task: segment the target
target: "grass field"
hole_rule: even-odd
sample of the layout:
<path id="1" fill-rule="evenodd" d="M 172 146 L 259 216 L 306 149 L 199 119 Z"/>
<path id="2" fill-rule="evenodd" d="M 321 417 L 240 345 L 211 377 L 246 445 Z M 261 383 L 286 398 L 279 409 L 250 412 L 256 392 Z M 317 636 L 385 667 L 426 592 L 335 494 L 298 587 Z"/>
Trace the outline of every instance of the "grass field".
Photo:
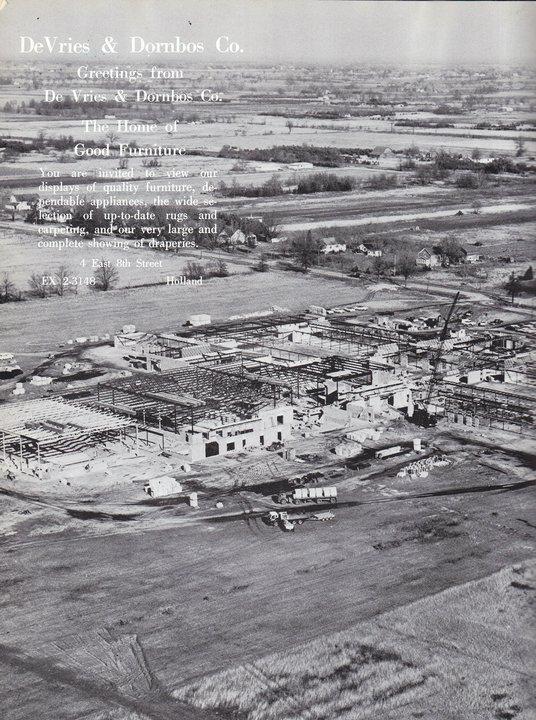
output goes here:
<path id="1" fill-rule="evenodd" d="M 489 718 L 529 720 L 535 707 L 531 701 L 529 681 L 535 671 L 536 643 L 532 635 L 531 610 L 536 589 L 536 563 L 527 562 L 501 571 L 489 577 L 453 588 L 380 616 L 372 622 L 361 623 L 346 631 L 324 637 L 285 653 L 275 654 L 185 686 L 176 692 L 176 696 L 200 708 L 214 709 L 245 720 L 294 720 L 298 718 L 319 720 L 380 718 Z"/>
<path id="2" fill-rule="evenodd" d="M 328 306 L 359 301 L 368 294 L 366 287 L 358 280 L 339 282 L 297 272 L 274 272 L 233 275 L 227 278 L 211 279 L 199 287 L 164 285 L 81 294 L 69 297 L 13 303 L 2 306 L 2 344 L 6 351 L 20 352 L 52 349 L 60 343 L 81 335 L 111 333 L 118 331 L 125 323 L 134 322 L 139 328 L 147 331 L 172 330 L 183 324 L 192 313 L 209 313 L 214 320 L 222 320 L 236 314 L 264 311 L 275 305 L 296 312 L 303 311 L 311 304 Z M 392 307 L 394 292 L 375 297 L 374 307 Z M 395 301 L 399 302 L 418 297 L 410 293 L 401 295 L 397 292 Z"/>

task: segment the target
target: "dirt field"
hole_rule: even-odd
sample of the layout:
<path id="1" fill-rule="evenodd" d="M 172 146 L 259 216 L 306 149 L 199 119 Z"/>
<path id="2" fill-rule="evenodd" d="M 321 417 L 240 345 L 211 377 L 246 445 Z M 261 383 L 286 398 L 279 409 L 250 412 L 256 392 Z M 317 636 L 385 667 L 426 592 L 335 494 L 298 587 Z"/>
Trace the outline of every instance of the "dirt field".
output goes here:
<path id="1" fill-rule="evenodd" d="M 438 495 L 430 498 L 394 500 L 370 488 L 354 491 L 354 498 L 369 503 L 340 509 L 333 524 L 306 523 L 291 535 L 258 523 L 227 520 L 181 525 L 183 512 L 163 508 L 144 524 L 102 520 L 66 520 L 66 514 L 52 508 L 34 518 L 34 505 L 9 498 L 5 512 L 31 511 L 22 519 L 14 535 L 5 536 L 2 599 L 5 631 L 1 656 L 0 695 L 9 720 L 69 718 L 65 710 L 92 719 L 132 717 L 170 718 L 172 695 L 210 699 L 213 693 L 187 693 L 188 686 L 223 687 L 232 707 L 236 693 L 227 682 L 230 676 L 239 690 L 246 672 L 251 676 L 245 698 L 265 698 L 247 718 L 334 717 L 317 712 L 334 707 L 334 688 L 347 688 L 341 699 L 357 704 L 359 718 L 441 717 L 447 719 L 495 717 L 515 705 L 518 719 L 529 719 L 525 687 L 527 654 L 533 647 L 521 637 L 528 636 L 525 598 L 534 584 L 525 571 L 507 571 L 478 585 L 470 583 L 532 556 L 535 536 L 530 520 L 533 489 Z M 463 489 L 476 455 L 458 470 L 456 486 Z M 504 474 L 486 467 L 489 484 L 505 483 Z M 244 668 L 213 680 L 201 678 L 239 665 Z M 305 695 L 296 683 L 304 672 L 308 675 Z M 298 711 L 299 703 L 315 708 L 312 715 Z M 372 694 L 366 679 L 381 681 Z M 32 538 L 36 524 L 49 531 Z M 268 701 L 273 705 L 273 714 L 265 714 Z M 140 712 L 142 701 L 154 708 Z"/>

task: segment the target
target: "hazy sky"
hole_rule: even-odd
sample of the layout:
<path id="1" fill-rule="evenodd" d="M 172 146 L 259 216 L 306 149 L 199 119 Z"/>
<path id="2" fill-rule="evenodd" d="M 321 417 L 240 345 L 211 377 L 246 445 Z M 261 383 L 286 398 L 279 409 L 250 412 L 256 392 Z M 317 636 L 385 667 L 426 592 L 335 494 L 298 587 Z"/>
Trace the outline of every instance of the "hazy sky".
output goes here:
<path id="1" fill-rule="evenodd" d="M 372 2 L 356 0 L 8 0 L 8 4 L 0 12 L 0 51 L 4 56 L 19 57 L 19 34 L 30 35 L 37 40 L 46 35 L 82 41 L 88 40 L 99 49 L 105 35 L 113 35 L 125 48 L 127 35 L 140 35 L 149 40 L 172 40 L 176 34 L 184 39 L 203 41 L 210 48 L 203 57 L 227 60 L 230 56 L 216 56 L 211 50 L 217 35 L 228 35 L 245 48 L 240 60 L 280 62 L 297 61 L 328 63 L 342 62 L 437 63 L 535 63 L 536 2 L 430 2 Z M 107 56 L 107 62 L 117 62 L 118 56 Z"/>

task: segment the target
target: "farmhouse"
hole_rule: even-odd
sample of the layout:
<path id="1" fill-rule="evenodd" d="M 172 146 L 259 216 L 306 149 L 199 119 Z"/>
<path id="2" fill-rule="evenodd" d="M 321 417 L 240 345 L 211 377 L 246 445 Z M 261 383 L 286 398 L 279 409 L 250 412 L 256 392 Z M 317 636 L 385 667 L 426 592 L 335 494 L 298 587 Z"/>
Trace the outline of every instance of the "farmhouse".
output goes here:
<path id="1" fill-rule="evenodd" d="M 441 263 L 441 257 L 434 252 L 434 251 L 427 248 L 423 248 L 417 253 L 416 258 L 416 266 L 430 268 L 439 266 Z"/>
<path id="2" fill-rule="evenodd" d="M 39 201 L 39 194 L 12 194 L 5 206 L 5 210 L 11 214 L 13 219 L 15 219 L 15 213 L 20 213 L 27 212 L 33 205 Z"/>
<path id="3" fill-rule="evenodd" d="M 371 151 L 371 156 L 376 159 L 385 158 L 391 158 L 395 155 L 392 149 L 386 146 L 377 146 Z"/>
<path id="4" fill-rule="evenodd" d="M 247 240 L 245 233 L 242 230 L 238 229 L 230 236 L 229 240 L 229 244 L 234 245 L 242 245 L 246 244 Z"/>
<path id="5" fill-rule="evenodd" d="M 320 252 L 324 254 L 336 253 L 345 252 L 347 248 L 346 243 L 339 242 L 333 237 L 329 237 L 321 240 L 322 246 Z"/>
<path id="6" fill-rule="evenodd" d="M 462 247 L 463 256 L 461 261 L 470 264 L 474 264 L 480 262 L 482 258 L 480 254 L 471 250 L 467 250 Z"/>
<path id="7" fill-rule="evenodd" d="M 357 251 L 362 253 L 370 257 L 381 257 L 383 253 L 381 249 L 373 246 L 373 245 L 366 243 L 362 243 L 357 247 Z"/>

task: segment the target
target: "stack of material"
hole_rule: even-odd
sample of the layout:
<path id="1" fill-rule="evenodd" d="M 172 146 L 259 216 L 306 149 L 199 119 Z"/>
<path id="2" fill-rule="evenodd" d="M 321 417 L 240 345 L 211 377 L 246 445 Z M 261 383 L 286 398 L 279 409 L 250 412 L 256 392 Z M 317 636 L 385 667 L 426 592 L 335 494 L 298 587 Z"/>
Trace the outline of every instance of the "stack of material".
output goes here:
<path id="1" fill-rule="evenodd" d="M 449 464 L 449 460 L 441 456 L 434 455 L 411 463 L 407 466 L 397 473 L 397 477 L 405 478 L 409 475 L 412 479 L 428 477 L 430 471 L 435 467 L 445 466 Z"/>
<path id="2" fill-rule="evenodd" d="M 174 478 L 170 476 L 163 476 L 150 479 L 144 487 L 145 492 L 152 497 L 162 497 L 170 495 L 178 494 L 182 492 L 182 485 Z"/>

